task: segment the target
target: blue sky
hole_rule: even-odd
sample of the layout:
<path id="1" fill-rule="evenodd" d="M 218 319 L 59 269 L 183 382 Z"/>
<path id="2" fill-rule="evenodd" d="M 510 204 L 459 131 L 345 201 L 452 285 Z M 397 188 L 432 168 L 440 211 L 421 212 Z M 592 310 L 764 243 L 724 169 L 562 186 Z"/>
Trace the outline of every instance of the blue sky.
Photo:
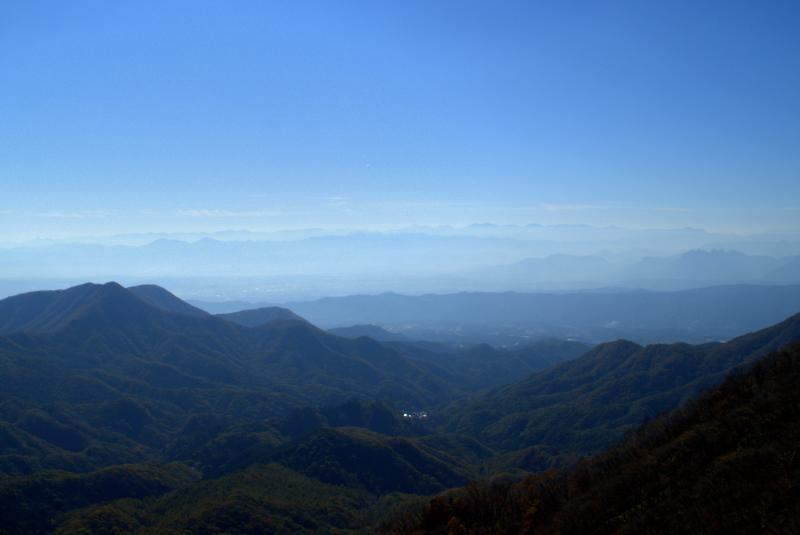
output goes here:
<path id="1" fill-rule="evenodd" d="M 285 228 L 310 226 L 383 228 L 413 224 L 524 223 L 581 223 L 646 227 L 692 226 L 741 232 L 800 231 L 800 5 L 788 1 L 552 2 L 426 1 L 46 2 L 10 0 L 0 6 L 0 239 L 126 232 Z"/>

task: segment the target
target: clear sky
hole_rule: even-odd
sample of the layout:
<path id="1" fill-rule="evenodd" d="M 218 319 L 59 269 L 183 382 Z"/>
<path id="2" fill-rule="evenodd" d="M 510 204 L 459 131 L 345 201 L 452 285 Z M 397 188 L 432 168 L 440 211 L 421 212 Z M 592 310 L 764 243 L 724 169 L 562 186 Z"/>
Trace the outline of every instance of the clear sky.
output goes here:
<path id="1" fill-rule="evenodd" d="M 6 0 L 0 4 L 0 238 L 149 231 L 359 226 L 376 228 L 411 224 L 522 223 L 579 223 L 666 227 L 690 226 L 746 232 L 800 229 L 800 2 L 794 1 L 459 1 L 141 1 L 115 2 Z"/>

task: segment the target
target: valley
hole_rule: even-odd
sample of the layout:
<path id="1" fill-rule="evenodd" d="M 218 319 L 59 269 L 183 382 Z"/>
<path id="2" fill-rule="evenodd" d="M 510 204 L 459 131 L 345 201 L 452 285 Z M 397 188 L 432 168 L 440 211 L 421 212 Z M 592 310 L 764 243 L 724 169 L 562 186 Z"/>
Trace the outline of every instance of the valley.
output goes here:
<path id="1" fill-rule="evenodd" d="M 0 533 L 76 533 L 110 530 L 127 533 L 195 533 L 219 531 L 369 532 L 404 507 L 420 507 L 427 497 L 476 481 L 509 478 L 555 469 L 566 470 L 616 444 L 639 426 L 672 410 L 800 338 L 800 315 L 723 343 L 641 345 L 623 340 L 592 345 L 549 338 L 509 348 L 414 341 L 370 326 L 326 333 L 289 309 L 271 308 L 216 316 L 190 305 L 158 286 L 123 287 L 113 282 L 19 295 L 0 300 L 0 491 L 4 522 Z M 361 335 L 377 333 L 383 341 Z"/>

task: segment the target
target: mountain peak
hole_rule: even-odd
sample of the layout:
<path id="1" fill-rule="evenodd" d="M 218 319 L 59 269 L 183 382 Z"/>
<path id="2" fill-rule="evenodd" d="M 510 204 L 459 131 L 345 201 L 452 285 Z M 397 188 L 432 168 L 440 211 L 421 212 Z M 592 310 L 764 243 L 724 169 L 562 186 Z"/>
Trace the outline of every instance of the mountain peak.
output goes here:
<path id="1" fill-rule="evenodd" d="M 0 334 L 8 334 L 16 332 L 39 333 L 51 333 L 59 331 L 78 320 L 93 316 L 95 320 L 105 322 L 144 317 L 148 310 L 158 309 L 169 312 L 177 312 L 152 302 L 154 298 L 143 298 L 136 294 L 147 294 L 139 289 L 135 294 L 116 282 L 112 281 L 103 284 L 87 283 L 61 290 L 41 291 L 21 294 L 0 300 Z M 157 287 L 149 287 L 153 295 L 172 294 Z M 151 288 L 158 288 L 159 292 L 155 292 Z M 181 302 L 176 297 L 172 296 L 176 301 Z M 194 308 L 185 303 L 186 307 Z"/>

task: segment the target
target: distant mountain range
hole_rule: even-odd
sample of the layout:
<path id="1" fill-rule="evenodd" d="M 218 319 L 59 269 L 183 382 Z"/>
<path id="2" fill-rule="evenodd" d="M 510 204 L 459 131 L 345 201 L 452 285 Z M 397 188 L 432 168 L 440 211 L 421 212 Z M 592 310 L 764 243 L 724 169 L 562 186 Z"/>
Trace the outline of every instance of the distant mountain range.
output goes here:
<path id="1" fill-rule="evenodd" d="M 368 337 L 382 342 L 403 341 L 409 341 L 408 337 L 400 333 L 394 333 L 376 325 L 364 324 L 362 325 L 355 325 L 347 327 L 341 327 L 329 329 L 329 333 L 348 338 Z"/>
<path id="2" fill-rule="evenodd" d="M 764 327 L 800 310 L 800 285 L 781 286 L 763 285 L 731 285 L 670 292 L 615 290 L 566 293 L 467 293 L 413 296 L 396 294 L 358 295 L 286 304 L 289 309 L 317 325 L 327 328 L 364 324 L 374 324 L 410 338 L 464 344 L 487 342 L 497 345 L 511 345 L 546 337 L 570 338 L 594 342 L 624 337 L 642 343 L 680 340 L 694 342 L 725 340 L 743 332 Z"/>
<path id="3" fill-rule="evenodd" d="M 645 256 L 636 260 L 598 255 L 581 256 L 560 254 L 537 258 L 528 258 L 512 264 L 488 269 L 481 272 L 488 280 L 501 281 L 508 288 L 531 288 L 542 287 L 565 288 L 596 287 L 600 285 L 663 290 L 674 290 L 733 283 L 800 283 L 800 264 L 797 257 L 780 257 L 749 255 L 730 250 L 691 250 L 680 255 L 659 257 Z"/>
<path id="4" fill-rule="evenodd" d="M 674 251 L 696 248 L 710 248 L 723 246 L 736 249 L 749 244 L 779 245 L 784 248 L 773 253 L 753 252 L 751 254 L 799 254 L 790 252 L 792 242 L 799 237 L 792 233 L 779 233 L 746 235 L 712 232 L 697 228 L 640 229 L 615 226 L 596 226 L 581 224 L 565 224 L 547 225 L 534 223 L 519 225 L 507 224 L 477 223 L 462 226 L 442 225 L 437 226 L 415 225 L 378 231 L 355 228 L 324 229 L 320 228 L 305 228 L 270 231 L 256 231 L 231 229 L 211 232 L 188 232 L 125 234 L 106 236 L 89 236 L 56 240 L 39 239 L 27 242 L 0 244 L 6 247 L 30 247 L 71 244 L 126 245 L 144 245 L 159 240 L 169 240 L 193 242 L 205 239 L 246 242 L 263 241 L 296 241 L 310 238 L 334 236 L 356 236 L 366 234 L 392 236 L 398 235 L 459 236 L 490 238 L 534 239 L 542 242 L 581 243 L 589 242 L 622 244 L 628 248 L 650 249 L 656 241 Z"/>
<path id="5" fill-rule="evenodd" d="M 800 236 L 784 235 L 737 236 L 711 233 L 696 229 L 635 230 L 612 227 L 519 225 L 484 225 L 460 227 L 418 227 L 378 232 L 313 229 L 275 233 L 232 231 L 208 234 L 141 235 L 79 242 L 41 242 L 0 247 L 0 295 L 9 295 L 41 287 L 66 287 L 87 279 L 115 278 L 131 285 L 156 282 L 187 298 L 203 301 L 242 301 L 270 304 L 357 293 L 379 293 L 390 291 L 412 294 L 470 291 L 559 291 L 616 286 L 641 289 L 674 290 L 733 283 L 800 283 Z"/>

